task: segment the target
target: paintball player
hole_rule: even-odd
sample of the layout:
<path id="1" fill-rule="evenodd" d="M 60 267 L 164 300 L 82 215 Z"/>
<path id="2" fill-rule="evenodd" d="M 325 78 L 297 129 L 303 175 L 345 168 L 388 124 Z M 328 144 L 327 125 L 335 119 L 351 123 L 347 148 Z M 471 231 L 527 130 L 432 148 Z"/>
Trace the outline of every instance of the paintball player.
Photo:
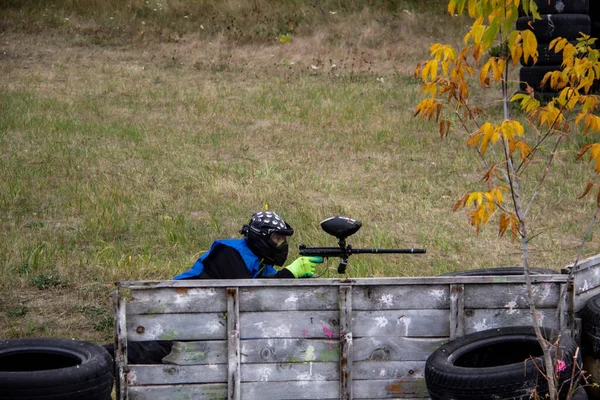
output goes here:
<path id="1" fill-rule="evenodd" d="M 248 224 L 243 225 L 239 233 L 246 237 L 239 239 L 233 239 L 216 240 L 208 251 L 201 256 L 194 264 L 191 269 L 175 277 L 174 280 L 193 279 L 242 279 L 265 278 L 297 278 L 310 277 L 314 275 L 316 263 L 323 263 L 322 257 L 300 257 L 283 269 L 277 272 L 273 266 L 282 266 L 286 261 L 288 254 L 288 247 L 287 238 L 293 235 L 294 229 L 273 211 L 261 211 L 253 214 Z"/>
<path id="2" fill-rule="evenodd" d="M 242 279 L 265 278 L 297 278 L 310 277 L 314 275 L 316 264 L 324 262 L 322 257 L 300 257 L 283 269 L 276 271 L 274 267 L 284 265 L 288 255 L 288 245 L 287 240 L 294 232 L 291 226 L 275 213 L 270 211 L 264 211 L 253 214 L 248 224 L 244 224 L 240 232 L 244 237 L 240 239 L 233 238 L 214 241 L 210 249 L 199 258 L 193 265 L 191 269 L 176 276 L 174 280 L 195 279 Z M 128 342 L 128 362 L 136 364 L 155 364 L 162 363 L 162 358 L 170 353 L 173 341 L 148 341 L 146 342 Z M 104 346 L 114 357 L 114 344 Z"/>

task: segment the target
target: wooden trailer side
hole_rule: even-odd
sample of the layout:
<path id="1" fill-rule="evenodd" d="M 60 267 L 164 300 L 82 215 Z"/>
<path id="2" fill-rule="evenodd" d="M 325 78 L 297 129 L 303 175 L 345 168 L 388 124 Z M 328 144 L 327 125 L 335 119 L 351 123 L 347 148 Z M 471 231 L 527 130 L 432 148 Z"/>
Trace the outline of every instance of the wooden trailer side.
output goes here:
<path id="1" fill-rule="evenodd" d="M 344 280 L 328 279 L 292 281 L 284 280 L 121 282 L 118 290 L 126 295 L 117 295 L 117 358 L 120 370 L 119 398 L 137 400 L 188 399 L 379 399 L 390 398 L 413 399 L 428 397 L 424 379 L 425 360 L 437 347 L 454 337 L 493 327 L 530 324 L 531 320 L 523 277 L 505 277 L 453 277 L 362 279 Z M 555 314 L 562 285 L 566 285 L 566 277 L 559 275 L 534 277 L 534 291 L 542 325 L 565 324 L 567 319 Z M 177 342 L 171 355 L 160 365 L 133 365 L 126 362 L 125 354 L 127 341 L 172 340 Z"/>

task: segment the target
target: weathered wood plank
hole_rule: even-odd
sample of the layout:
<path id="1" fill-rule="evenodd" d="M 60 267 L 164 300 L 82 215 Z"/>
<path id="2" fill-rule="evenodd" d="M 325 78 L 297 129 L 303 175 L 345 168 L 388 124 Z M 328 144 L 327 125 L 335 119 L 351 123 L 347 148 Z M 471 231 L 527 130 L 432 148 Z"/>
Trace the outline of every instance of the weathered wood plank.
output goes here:
<path id="1" fill-rule="evenodd" d="M 309 384 L 301 381 L 297 382 L 286 382 L 250 383 L 242 383 L 242 394 L 243 398 L 254 399 L 278 399 L 282 400 L 289 399 L 340 399 L 338 391 L 333 389 L 337 382 L 312 382 Z M 383 380 L 373 381 L 359 380 L 353 382 L 353 393 L 355 399 L 401 398 L 405 397 L 422 398 L 428 397 L 424 380 Z"/>
<path id="2" fill-rule="evenodd" d="M 596 254 L 596 255 L 589 257 L 578 262 L 576 274 L 582 272 L 587 269 L 600 266 L 600 254 Z M 562 269 L 562 272 L 568 274 L 572 268 L 574 264 L 569 264 Z"/>
<path id="3" fill-rule="evenodd" d="M 514 283 L 525 283 L 524 276 L 437 276 L 435 277 L 376 278 L 334 279 L 301 279 L 297 280 L 285 279 L 258 279 L 222 280 L 184 280 L 152 281 L 124 281 L 118 282 L 119 287 L 133 289 L 164 288 L 170 287 L 183 288 L 200 287 L 223 288 L 236 286 L 240 287 L 267 287 L 271 286 L 292 287 L 304 287 L 337 286 L 350 283 L 354 286 L 384 286 L 419 285 L 439 285 L 462 284 L 493 283 L 501 284 Z M 551 275 L 535 275 L 531 277 L 533 283 L 542 282 L 551 282 L 566 283 L 568 276 L 559 274 Z"/>
<path id="4" fill-rule="evenodd" d="M 382 310 L 405 309 L 449 309 L 449 285 L 403 285 L 401 286 L 365 286 L 367 287 L 357 286 L 353 288 L 353 310 Z"/>
<path id="5" fill-rule="evenodd" d="M 450 285 L 450 339 L 453 340 L 460 336 L 464 336 L 464 302 L 465 304 L 464 295 L 464 285 L 460 284 Z"/>
<path id="6" fill-rule="evenodd" d="M 131 386 L 158 385 L 225 383 L 227 379 L 227 366 L 223 364 L 219 365 L 211 365 L 131 365 L 128 377 Z M 272 382 L 297 380 L 302 381 L 337 381 L 339 377 L 339 362 L 306 362 L 302 363 L 271 363 L 241 364 L 241 382 Z M 396 367 L 399 371 L 402 366 Z"/>
<path id="7" fill-rule="evenodd" d="M 168 400 L 179 399 L 210 400 L 227 400 L 227 383 L 220 384 L 213 384 L 197 385 L 193 384 L 187 385 L 168 385 L 134 386 L 129 389 L 129 400 Z"/>
<path id="8" fill-rule="evenodd" d="M 242 339 L 263 338 L 334 338 L 339 339 L 339 310 L 333 311 L 298 311 L 276 312 L 249 312 L 241 314 L 241 335 Z"/>
<path id="9" fill-rule="evenodd" d="M 516 284 L 512 284 L 499 286 L 492 284 L 474 284 L 465 286 L 464 296 L 465 300 L 465 308 L 490 309 L 497 309 L 501 308 L 512 309 L 529 309 L 529 302 L 526 285 Z M 560 300 L 560 283 L 539 283 L 532 286 L 536 306 L 540 308 L 545 308 L 556 307 Z"/>
<path id="10" fill-rule="evenodd" d="M 241 340 L 241 363 L 277 363 L 286 362 L 291 363 L 314 362 L 339 362 L 340 344 L 338 340 L 332 339 L 258 339 L 258 340 Z M 353 361 L 419 361 L 426 360 L 429 355 L 442 344 L 448 341 L 448 337 L 436 338 L 413 338 L 386 336 L 380 337 L 353 337 Z M 174 365 L 225 364 L 226 360 L 227 345 L 225 341 L 200 341 L 194 342 L 174 343 L 174 351 L 164 359 Z"/>
<path id="11" fill-rule="evenodd" d="M 299 312 L 287 312 L 283 314 L 276 312 L 250 313 L 243 314 L 243 320 L 246 331 L 246 337 L 295 337 L 316 338 L 325 337 L 338 339 L 339 335 L 339 311 L 301 311 Z"/>
<path id="12" fill-rule="evenodd" d="M 339 313 L 326 311 L 294 311 L 283 313 L 272 312 L 256 313 L 245 313 L 241 314 L 242 326 L 242 338 L 282 338 L 293 337 L 320 338 L 324 337 L 339 338 Z M 353 322 L 353 336 L 393 336 L 440 337 L 449 335 L 449 310 L 386 310 L 384 311 L 355 311 Z"/>
<path id="13" fill-rule="evenodd" d="M 424 379 L 425 361 L 361 361 L 353 363 L 353 376 L 354 380 L 379 380 L 402 379 L 410 380 L 411 379 Z"/>
<path id="14" fill-rule="evenodd" d="M 226 384 L 228 376 L 228 368 L 227 364 L 189 365 L 170 365 L 166 364 L 158 365 L 137 365 L 133 364 L 128 366 L 129 371 L 127 377 L 130 388 L 134 386 L 159 385 L 198 384 L 217 383 Z"/>
<path id="15" fill-rule="evenodd" d="M 131 298 L 127 306 L 127 315 L 146 314 L 179 313 L 200 313 L 225 312 L 227 308 L 226 299 L 226 288 L 214 288 L 210 287 L 194 288 L 190 287 L 176 288 L 163 287 L 165 288 L 137 290 L 133 291 Z"/>
<path id="16" fill-rule="evenodd" d="M 146 314 L 226 312 L 226 288 L 168 288 L 137 290 L 132 293 L 132 297 L 127 306 L 127 315 Z M 336 287 L 317 287 L 308 288 L 304 287 L 272 287 L 244 288 L 240 290 L 240 311 L 330 310 L 338 310 Z M 353 301 L 355 310 L 416 309 L 449 309 L 449 285 L 404 285 L 395 287 L 386 286 L 382 287 L 368 286 L 354 289 Z M 493 284 L 474 284 L 466 286 L 465 295 L 465 307 L 470 308 L 500 308 L 507 304 L 514 304 L 514 308 L 527 308 L 527 299 L 526 286 L 521 284 L 507 284 L 502 286 L 502 290 L 498 290 L 498 286 Z M 543 308 L 557 303 L 559 283 L 545 283 L 534 285 L 536 303 Z M 586 273 L 596 271 L 600 275 L 600 269 L 588 269 Z"/>
<path id="17" fill-rule="evenodd" d="M 282 400 L 311 399 L 340 399 L 339 388 L 339 382 L 335 381 L 308 382 L 304 381 L 289 381 L 291 382 L 243 383 L 242 392 L 244 399 L 278 399 Z"/>
<path id="18" fill-rule="evenodd" d="M 398 398 L 402 399 L 411 398 L 428 398 L 429 396 L 424 379 L 394 379 L 392 380 L 358 380 L 353 382 L 354 393 L 355 399 L 383 399 Z"/>
<path id="19" fill-rule="evenodd" d="M 573 312 L 578 312 L 582 310 L 589 299 L 599 294 L 600 294 L 600 285 L 599 281 L 600 277 L 600 254 L 590 257 L 579 262 L 576 271 L 574 272 L 573 281 L 574 295 L 572 301 Z M 572 269 L 573 265 L 571 264 L 563 269 L 563 272 L 568 272 Z"/>
<path id="20" fill-rule="evenodd" d="M 501 327 L 528 325 L 532 324 L 530 310 L 517 309 L 509 310 L 502 309 L 500 310 L 466 310 L 465 327 L 465 334 Z M 537 311 L 540 316 L 538 319 L 542 326 L 557 328 L 559 322 L 555 315 L 556 309 L 538 309 Z"/>
<path id="21" fill-rule="evenodd" d="M 160 340 L 213 340 L 226 338 L 226 317 L 224 313 L 206 313 L 204 314 L 161 314 L 133 315 L 128 317 L 127 322 L 127 328 L 128 340 L 135 341 Z"/>
<path id="22" fill-rule="evenodd" d="M 242 365 L 242 383 L 255 382 L 282 382 L 295 381 L 304 382 L 327 381 L 333 381 L 338 382 L 339 378 L 339 362 L 305 362 L 303 363 L 247 364 Z"/>
<path id="23" fill-rule="evenodd" d="M 127 315 L 146 314 L 226 312 L 226 292 L 224 288 L 161 288 L 135 291 L 127 307 Z M 337 298 L 337 290 L 333 287 L 268 287 L 264 288 L 245 288 L 240 291 L 240 311 L 327 310 L 334 310 L 338 309 Z M 449 285 L 405 285 L 396 287 L 359 287 L 355 290 L 353 302 L 356 310 L 393 309 L 449 309 Z M 507 284 L 499 291 L 497 285 L 489 284 L 475 284 L 467 286 L 465 293 L 466 307 L 495 308 L 514 303 L 516 308 L 525 308 L 527 300 L 526 287 L 520 284 Z M 557 303 L 559 283 L 535 284 L 536 304 L 543 307 Z M 582 279 L 588 279 L 585 275 L 597 270 L 589 269 L 578 276 Z M 580 293 L 591 284 L 585 280 L 579 289 Z"/>
<path id="24" fill-rule="evenodd" d="M 210 341 L 174 342 L 170 354 L 163 358 L 163 363 L 167 364 L 182 365 L 213 364 L 223 364 L 227 363 L 227 343 L 224 339 L 220 341 Z"/>
<path id="25" fill-rule="evenodd" d="M 239 318 L 239 292 L 237 287 L 227 288 L 227 314 L 228 358 L 228 400 L 240 400 L 240 327 Z"/>
<path id="26" fill-rule="evenodd" d="M 241 339 L 263 338 L 339 338 L 339 311 L 290 311 L 283 313 L 273 312 L 251 313 L 241 313 L 240 318 L 240 331 Z M 135 315 L 128 318 L 127 325 L 129 340 L 137 341 L 148 340 L 207 340 L 224 339 L 226 334 L 224 314 L 212 313 L 210 314 L 177 314 Z M 386 311 L 357 311 L 354 315 L 354 336 L 398 336 L 421 337 L 440 337 L 449 335 L 449 310 L 388 310 Z"/>
<path id="27" fill-rule="evenodd" d="M 558 307 L 557 305 L 557 310 L 559 313 L 559 329 L 562 331 L 568 329 L 569 323 L 571 327 L 573 322 L 569 320 L 569 315 L 573 315 L 572 310 L 569 308 L 572 307 L 572 292 L 568 290 L 567 284 L 560 284 L 560 293 L 564 294 L 560 299 Z"/>
<path id="28" fill-rule="evenodd" d="M 115 388 L 117 396 L 122 400 L 127 400 L 128 391 L 127 390 L 127 381 L 125 375 L 125 368 L 127 357 L 127 347 L 126 308 L 126 300 L 122 295 L 120 290 L 115 290 L 113 297 L 113 302 L 115 321 L 114 325 L 115 337 L 115 351 L 114 362 L 116 367 Z"/>
<path id="29" fill-rule="evenodd" d="M 425 361 L 431 353 L 444 343 L 448 342 L 448 337 L 438 338 L 417 338 L 395 337 L 387 337 L 364 337 L 354 338 L 354 351 L 353 356 L 354 362 L 363 361 L 381 362 L 388 361 Z"/>
<path id="30" fill-rule="evenodd" d="M 319 340 L 311 339 L 264 339 L 260 340 L 242 340 L 242 363 L 289 362 L 339 362 L 340 352 L 339 341 L 336 339 L 323 339 Z"/>
<path id="31" fill-rule="evenodd" d="M 574 280 L 575 294 L 579 295 L 595 288 L 600 287 L 600 257 L 598 260 L 598 264 L 588 264 L 587 267 L 579 269 L 575 272 L 574 276 Z"/>
<path id="32" fill-rule="evenodd" d="M 340 399 L 349 400 L 353 399 L 352 390 L 353 347 L 352 318 L 353 304 L 352 299 L 353 295 L 352 290 L 352 286 L 351 285 L 340 286 L 339 291 L 340 323 Z"/>
<path id="33" fill-rule="evenodd" d="M 354 315 L 354 330 L 353 334 L 355 337 L 374 336 L 417 337 L 445 337 L 449 336 L 449 309 L 441 310 L 435 310 L 425 309 L 423 310 L 398 310 L 376 311 L 356 311 Z"/>
<path id="34" fill-rule="evenodd" d="M 241 398 L 246 399 L 275 399 L 279 400 L 306 399 L 339 399 L 339 383 L 335 381 L 300 381 L 298 382 L 254 382 L 241 384 Z M 189 385 L 134 386 L 130 389 L 130 400 L 158 400 L 191 399 L 209 400 L 226 399 L 227 389 L 226 384 L 214 384 L 200 385 L 193 384 Z"/>
<path id="35" fill-rule="evenodd" d="M 316 286 L 312 287 L 262 287 L 240 288 L 240 308 L 241 312 L 286 311 L 327 310 L 338 310 L 338 289 L 334 286 Z"/>
<path id="36" fill-rule="evenodd" d="M 227 364 L 212 365 L 130 365 L 127 375 L 129 386 L 193 384 L 225 383 L 227 379 Z M 339 362 L 306 362 L 302 363 L 267 363 L 241 364 L 241 382 L 282 382 L 295 380 L 302 381 L 337 381 L 339 377 Z M 424 373 L 425 361 L 362 361 L 353 363 L 353 380 L 361 380 L 424 379 Z"/>
<path id="37" fill-rule="evenodd" d="M 339 341 L 335 339 L 259 339 L 257 340 L 244 340 L 240 341 L 241 349 L 241 363 L 286 362 L 339 362 Z M 164 358 L 168 363 L 178 365 L 213 364 L 219 364 L 226 363 L 227 345 L 225 341 L 195 341 L 193 342 L 176 342 L 170 355 Z"/>

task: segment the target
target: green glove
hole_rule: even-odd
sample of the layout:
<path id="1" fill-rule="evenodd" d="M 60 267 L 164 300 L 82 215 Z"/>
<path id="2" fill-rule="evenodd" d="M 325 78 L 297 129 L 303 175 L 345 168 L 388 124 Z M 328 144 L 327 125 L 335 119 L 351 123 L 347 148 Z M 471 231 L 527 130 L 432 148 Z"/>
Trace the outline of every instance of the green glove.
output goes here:
<path id="1" fill-rule="evenodd" d="M 296 278 L 310 277 L 314 275 L 316 266 L 316 264 L 319 264 L 323 262 L 323 258 L 319 257 L 299 257 L 292 263 L 285 268 L 289 270 L 294 276 Z"/>

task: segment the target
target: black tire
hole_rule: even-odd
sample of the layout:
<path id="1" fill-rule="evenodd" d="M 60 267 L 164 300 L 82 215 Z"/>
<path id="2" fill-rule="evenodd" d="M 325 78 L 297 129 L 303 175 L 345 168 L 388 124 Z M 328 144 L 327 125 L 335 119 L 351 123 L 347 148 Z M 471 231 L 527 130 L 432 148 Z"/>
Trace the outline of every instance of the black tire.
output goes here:
<path id="1" fill-rule="evenodd" d="M 449 399 L 460 400 L 507 399 L 520 400 L 529 399 L 534 388 L 542 398 L 548 391 L 548 384 L 539 371 L 543 371 L 542 352 L 532 327 L 507 327 L 477 332 L 449 342 L 441 346 L 427 358 L 425 369 L 425 378 L 427 389 L 432 400 L 445 400 Z M 565 335 L 561 340 L 558 355 L 565 364 L 563 371 L 558 377 L 562 395 L 568 391 L 573 367 L 573 359 L 578 346 L 571 337 Z M 581 366 L 581 356 L 578 351 L 577 364 L 575 376 L 577 383 Z M 548 339 L 553 332 L 543 327 L 543 333 Z"/>
<path id="2" fill-rule="evenodd" d="M 571 400 L 588 400 L 589 398 L 587 394 L 585 389 L 581 386 L 578 386 L 574 391 L 572 395 Z"/>
<path id="3" fill-rule="evenodd" d="M 587 332 L 585 332 L 585 328 L 583 328 L 582 336 L 581 341 L 582 339 L 582 346 L 586 354 L 590 355 L 596 358 L 600 358 L 600 337 L 594 335 Z"/>
<path id="4" fill-rule="evenodd" d="M 587 355 L 589 355 L 597 359 L 600 359 L 600 295 L 596 295 L 588 300 L 581 312 L 582 326 L 582 343 Z"/>
<path id="5" fill-rule="evenodd" d="M 550 81 L 546 81 L 546 85 L 542 86 L 542 81 L 546 73 L 560 70 L 563 68 L 559 65 L 544 65 L 536 66 L 538 65 L 530 67 L 521 67 L 519 72 L 520 84 L 520 89 L 525 91 L 528 84 L 531 87 L 537 92 L 543 93 L 546 92 L 554 92 L 555 90 L 550 87 Z"/>
<path id="6" fill-rule="evenodd" d="M 580 32 L 589 35 L 591 31 L 591 20 L 589 15 L 581 14 L 551 14 L 546 15 L 541 15 L 541 20 L 534 20 L 533 17 L 519 17 L 516 23 L 517 30 L 532 30 L 539 43 L 549 43 L 554 39 L 560 37 L 570 40 L 575 40 L 580 36 Z"/>
<path id="7" fill-rule="evenodd" d="M 106 350 L 100 346 L 87 342 L 64 339 L 40 338 L 6 340 L 0 341 L 0 400 L 107 400 L 111 399 L 111 395 L 114 378 L 112 371 L 112 359 Z"/>
<path id="8" fill-rule="evenodd" d="M 492 276 L 523 275 L 523 267 L 498 267 L 496 268 L 490 268 L 469 270 L 447 273 L 440 275 L 443 276 Z M 558 274 L 559 272 L 549 269 L 533 268 L 529 270 L 531 274 L 535 275 Z"/>
<path id="9" fill-rule="evenodd" d="M 600 21 L 592 21 L 591 26 L 591 36 L 596 38 L 600 38 Z M 600 48 L 598 43 L 596 41 L 595 46 L 596 48 Z"/>
<path id="10" fill-rule="evenodd" d="M 587 384 L 586 389 L 589 399 L 600 399 L 600 379 L 600 360 L 590 355 L 584 350 L 583 361 L 584 369 L 588 375 L 586 376 Z"/>
<path id="11" fill-rule="evenodd" d="M 600 21 L 600 4 L 597 0 L 593 0 L 590 2 L 589 9 L 589 14 L 591 18 L 592 21 Z"/>
<path id="12" fill-rule="evenodd" d="M 538 14 L 588 14 L 590 7 L 590 0 L 536 0 L 535 2 L 538 8 Z M 520 10 L 520 15 L 524 15 L 524 11 Z M 597 0 L 592 0 L 593 2 Z"/>
<path id="13" fill-rule="evenodd" d="M 540 43 L 537 48 L 538 52 L 538 58 L 535 66 L 540 66 L 553 65 L 558 66 L 562 64 L 563 60 L 563 56 L 562 51 L 556 53 L 554 49 L 550 50 L 549 47 L 549 43 Z M 526 66 L 534 66 L 532 57 L 528 59 L 527 64 L 522 57 L 521 60 L 521 65 Z M 572 41 L 569 43 L 576 45 L 577 41 Z"/>

